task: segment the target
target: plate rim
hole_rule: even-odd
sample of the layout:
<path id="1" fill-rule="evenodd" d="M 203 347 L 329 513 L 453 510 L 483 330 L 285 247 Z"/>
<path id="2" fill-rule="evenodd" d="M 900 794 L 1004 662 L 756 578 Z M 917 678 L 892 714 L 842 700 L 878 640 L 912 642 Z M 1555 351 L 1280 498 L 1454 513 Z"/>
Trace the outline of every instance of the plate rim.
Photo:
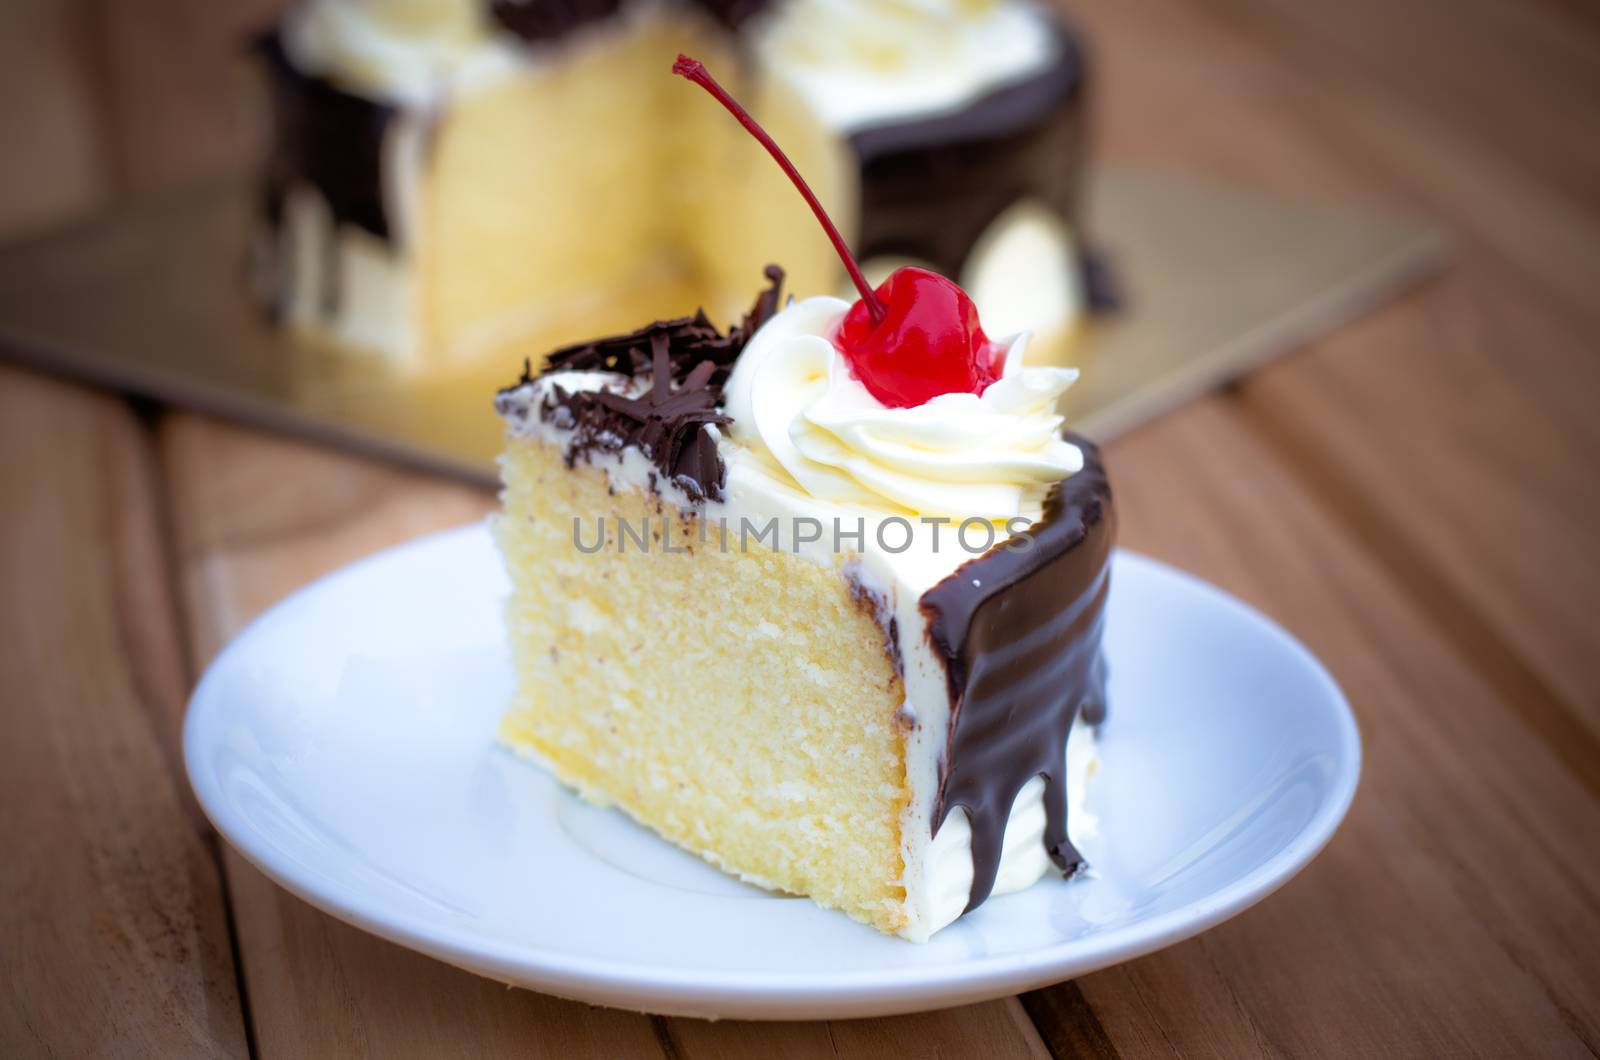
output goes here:
<path id="1" fill-rule="evenodd" d="M 901 1014 L 987 1000 L 1049 985 L 1150 953 L 1207 931 L 1270 896 L 1301 871 L 1326 846 L 1346 816 L 1359 784 L 1363 757 L 1359 730 L 1346 697 L 1327 669 L 1300 641 L 1255 607 L 1177 567 L 1121 547 L 1115 550 L 1114 564 L 1136 566 L 1181 583 L 1241 617 L 1301 663 L 1327 695 L 1335 724 L 1339 767 L 1328 798 L 1289 844 L 1236 880 L 1178 908 L 1114 928 L 1021 953 L 979 956 L 938 965 L 807 973 L 689 969 L 595 957 L 493 939 L 402 910 L 374 914 L 350 888 L 311 874 L 302 874 L 265 842 L 251 842 L 257 831 L 240 815 L 237 820 L 200 756 L 214 744 L 207 734 L 229 714 L 211 690 L 244 642 L 303 598 L 364 568 L 479 536 L 492 549 L 486 519 L 430 533 L 367 555 L 324 574 L 287 594 L 246 624 L 211 660 L 188 700 L 183 726 L 183 757 L 189 784 L 212 827 L 251 865 L 299 899 L 359 929 L 482 976 L 587 1003 L 660 1014 L 755 1019 L 827 1019 Z"/>

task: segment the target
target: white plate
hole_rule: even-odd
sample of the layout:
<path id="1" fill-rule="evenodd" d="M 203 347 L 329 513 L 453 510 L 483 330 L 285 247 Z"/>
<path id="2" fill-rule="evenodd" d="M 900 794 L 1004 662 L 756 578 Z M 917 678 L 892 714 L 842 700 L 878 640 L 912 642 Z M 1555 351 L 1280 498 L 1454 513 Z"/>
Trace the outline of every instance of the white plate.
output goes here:
<path id="1" fill-rule="evenodd" d="M 1112 704 L 1088 801 L 1100 818 L 1099 840 L 1083 843 L 1093 874 L 993 899 L 922 947 L 886 936 L 802 899 L 773 896 L 726 877 L 612 811 L 585 804 L 492 741 L 512 680 L 499 617 L 506 583 L 487 531 L 477 525 L 422 539 L 356 563 L 299 591 L 262 616 L 219 655 L 194 693 L 185 728 L 185 761 L 199 801 L 222 834 L 273 880 L 325 911 L 381 936 L 494 979 L 593 1003 L 672 1014 L 756 1018 L 838 1018 L 923 1010 L 1003 996 L 1076 976 L 1190 937 L 1259 901 L 1304 866 L 1327 841 L 1345 813 L 1358 780 L 1360 749 L 1354 721 L 1335 683 L 1302 646 L 1254 611 L 1189 576 L 1133 554 L 1116 555 L 1107 625 Z"/>

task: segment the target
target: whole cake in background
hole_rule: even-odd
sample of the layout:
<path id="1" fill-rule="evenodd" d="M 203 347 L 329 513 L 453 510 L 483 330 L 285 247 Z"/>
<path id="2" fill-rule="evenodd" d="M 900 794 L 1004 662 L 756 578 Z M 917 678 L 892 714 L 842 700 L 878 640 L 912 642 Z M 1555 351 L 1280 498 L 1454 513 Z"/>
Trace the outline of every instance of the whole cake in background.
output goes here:
<path id="1" fill-rule="evenodd" d="M 1087 301 L 1077 225 L 1083 159 L 1084 65 L 1078 43 L 1053 13 L 1029 0 L 303 0 L 261 46 L 275 120 L 255 273 L 261 298 L 284 327 L 327 347 L 375 352 L 409 367 L 436 369 L 493 357 L 536 357 L 552 347 L 700 305 L 719 320 L 738 313 L 762 264 L 780 256 L 797 295 L 843 292 L 840 265 L 785 182 L 723 121 L 649 81 L 680 50 L 704 54 L 795 157 L 874 279 L 900 264 L 919 264 L 957 279 L 976 297 L 996 333 L 1031 330 L 1036 358 L 1060 363 Z"/>
<path id="2" fill-rule="evenodd" d="M 902 267 L 873 290 L 819 207 L 817 212 L 861 296 L 853 302 L 822 294 L 785 304 L 777 267 L 740 323 L 724 333 L 702 313 L 559 349 L 495 400 L 507 426 L 502 513 L 494 526 L 513 586 L 506 617 L 518 688 L 500 738 L 591 799 L 615 805 L 670 840 L 754 884 L 811 897 L 885 932 L 921 942 L 989 899 L 1082 866 L 1074 841 L 1095 826 L 1083 807 L 1106 703 L 1101 644 L 1114 526 L 1110 489 L 1095 446 L 1064 432 L 1054 405 L 1077 371 L 1034 364 L 1026 332 L 992 339 L 969 296 L 944 276 Z M 675 70 L 707 87 L 787 166 L 781 152 L 695 61 L 681 58 Z"/>

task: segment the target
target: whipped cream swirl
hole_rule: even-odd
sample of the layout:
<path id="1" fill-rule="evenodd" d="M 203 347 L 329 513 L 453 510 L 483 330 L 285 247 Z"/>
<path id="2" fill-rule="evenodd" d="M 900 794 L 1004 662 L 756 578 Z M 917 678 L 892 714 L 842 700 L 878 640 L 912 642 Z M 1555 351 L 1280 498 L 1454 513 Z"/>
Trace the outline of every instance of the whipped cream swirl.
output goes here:
<path id="1" fill-rule="evenodd" d="M 777 465 L 806 493 L 821 500 L 896 514 L 988 519 L 1001 525 L 1014 518 L 1037 521 L 1050 486 L 1082 468 L 1082 452 L 1061 438 L 1062 417 L 1053 411 L 1058 398 L 1077 377 L 1076 369 L 1023 365 L 1027 334 L 1008 340 L 1001 377 L 980 395 L 950 392 L 912 408 L 887 408 L 865 389 L 830 339 L 850 305 L 837 297 L 814 297 L 791 305 L 761 329 L 739 357 L 724 391 L 732 439 Z"/>
<path id="2" fill-rule="evenodd" d="M 830 127 L 850 131 L 893 120 L 901 120 L 959 109 L 984 93 L 1028 77 L 1055 60 L 1060 50 L 1048 13 L 1032 0 L 787 0 L 770 18 L 757 43 L 765 66 L 791 79 Z"/>
<path id="3" fill-rule="evenodd" d="M 503 72 L 513 61 L 508 47 L 494 38 L 484 5 L 453 0 L 307 0 L 284 19 L 284 44 L 299 70 L 329 79 L 347 89 L 377 98 L 416 105 L 428 104 L 447 85 L 460 89 L 462 80 L 485 79 Z"/>

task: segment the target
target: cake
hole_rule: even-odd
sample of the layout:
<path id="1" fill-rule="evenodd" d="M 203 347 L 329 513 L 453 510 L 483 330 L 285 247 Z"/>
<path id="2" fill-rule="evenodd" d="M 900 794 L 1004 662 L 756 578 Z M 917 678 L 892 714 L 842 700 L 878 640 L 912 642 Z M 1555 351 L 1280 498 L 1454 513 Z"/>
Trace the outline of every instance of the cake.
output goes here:
<path id="1" fill-rule="evenodd" d="M 735 130 L 653 83 L 651 73 L 681 50 L 706 54 L 796 159 L 875 281 L 898 265 L 917 264 L 958 279 L 984 305 L 997 333 L 1031 330 L 1036 355 L 1060 361 L 1090 295 L 1080 250 L 1078 202 L 1083 165 L 1084 65 L 1079 43 L 1056 16 L 1033 0 L 693 0 L 302 0 L 259 45 L 274 126 L 262 183 L 262 223 L 254 257 L 255 288 L 274 320 L 313 347 L 378 355 L 410 371 L 519 362 L 554 347 L 702 305 L 719 320 L 741 312 L 750 280 L 768 260 L 784 259 L 790 289 L 802 296 L 847 290 L 844 272 L 779 174 L 745 150 Z"/>
<path id="2" fill-rule="evenodd" d="M 513 586 L 505 612 L 518 689 L 499 736 L 584 796 L 617 807 L 664 837 L 750 883 L 807 897 L 887 933 L 921 942 L 988 899 L 1082 867 L 1072 839 L 1094 824 L 1082 807 L 1106 704 L 1101 640 L 1114 522 L 1108 482 L 1095 446 L 1064 431 L 1054 405 L 1077 372 L 1031 363 L 1026 332 L 991 342 L 969 297 L 952 281 L 918 268 L 900 268 L 874 290 L 841 252 L 861 296 L 853 303 L 827 294 L 785 301 L 778 267 L 740 322 L 723 332 L 702 312 L 556 350 L 495 399 L 507 428 L 502 509 L 494 528 Z M 712 91 L 744 121 L 754 124 L 695 61 L 674 68 Z M 797 176 L 834 243 L 844 243 Z"/>

